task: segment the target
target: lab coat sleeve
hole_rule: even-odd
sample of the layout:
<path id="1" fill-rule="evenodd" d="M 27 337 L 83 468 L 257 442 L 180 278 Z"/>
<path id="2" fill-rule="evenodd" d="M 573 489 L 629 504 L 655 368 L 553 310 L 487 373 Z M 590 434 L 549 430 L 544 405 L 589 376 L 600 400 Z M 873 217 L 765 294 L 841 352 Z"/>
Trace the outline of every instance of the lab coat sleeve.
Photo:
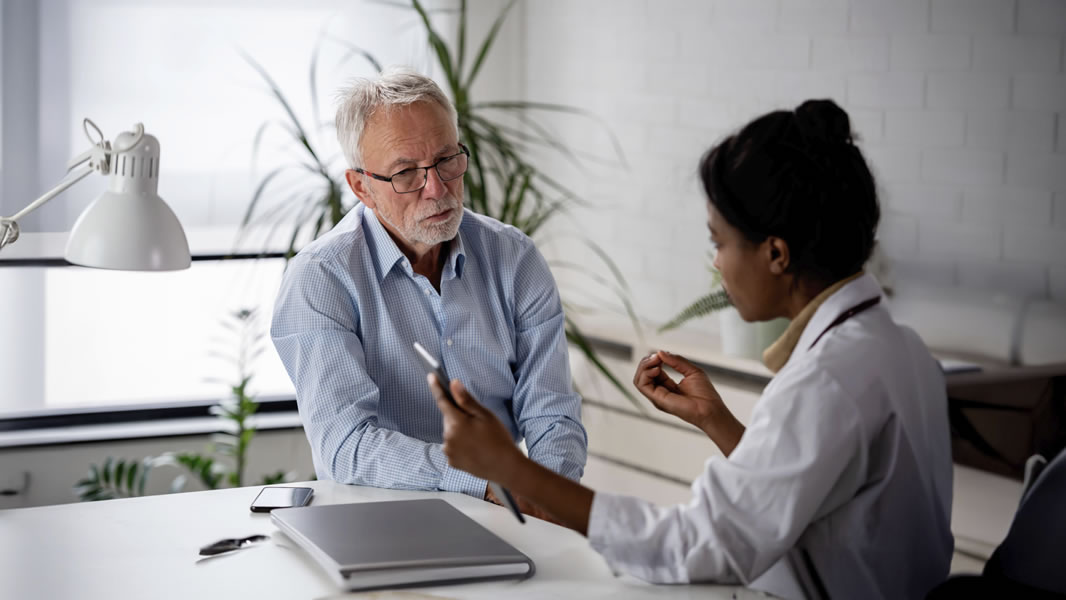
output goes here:
<path id="1" fill-rule="evenodd" d="M 589 541 L 614 569 L 658 584 L 706 581 L 749 584 L 792 548 L 808 524 L 852 497 L 861 484 L 866 457 L 863 429 L 853 396 L 823 372 L 772 383 L 756 405 L 746 432 L 730 457 L 714 456 L 707 461 L 699 478 L 692 484 L 693 498 L 687 505 L 661 507 L 636 498 L 596 493 L 590 516 Z"/>

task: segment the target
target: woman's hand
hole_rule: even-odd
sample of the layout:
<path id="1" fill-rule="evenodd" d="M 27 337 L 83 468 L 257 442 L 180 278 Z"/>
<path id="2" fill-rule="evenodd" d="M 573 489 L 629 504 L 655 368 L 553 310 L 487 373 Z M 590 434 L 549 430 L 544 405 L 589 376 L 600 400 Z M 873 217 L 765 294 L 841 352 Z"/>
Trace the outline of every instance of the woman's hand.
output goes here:
<path id="1" fill-rule="evenodd" d="M 518 448 L 501 422 L 469 394 L 460 381 L 454 379 L 449 387 L 456 404 L 448 400 L 435 374 L 429 374 L 427 379 L 440 411 L 444 417 L 443 451 L 452 466 L 510 489 L 523 513 L 562 525 L 586 535 L 593 497 L 592 491 L 528 459 Z M 487 489 L 485 499 L 498 502 Z"/>
<path id="2" fill-rule="evenodd" d="M 472 397 L 459 380 L 453 380 L 450 385 L 450 391 L 457 404 L 452 404 L 447 398 L 436 375 L 430 374 L 427 379 L 440 411 L 444 415 L 443 451 L 452 466 L 481 478 L 503 484 L 515 470 L 515 465 L 525 458 L 514 442 L 510 434 L 494 414 Z"/>
<path id="3" fill-rule="evenodd" d="M 704 431 L 728 457 L 739 441 L 744 429 L 728 409 L 707 376 L 701 369 L 679 356 L 661 350 L 642 359 L 637 368 L 633 382 L 642 395 L 649 399 L 656 408 L 674 415 Z M 663 371 L 664 365 L 672 368 L 682 375 L 681 382 L 676 382 Z"/>

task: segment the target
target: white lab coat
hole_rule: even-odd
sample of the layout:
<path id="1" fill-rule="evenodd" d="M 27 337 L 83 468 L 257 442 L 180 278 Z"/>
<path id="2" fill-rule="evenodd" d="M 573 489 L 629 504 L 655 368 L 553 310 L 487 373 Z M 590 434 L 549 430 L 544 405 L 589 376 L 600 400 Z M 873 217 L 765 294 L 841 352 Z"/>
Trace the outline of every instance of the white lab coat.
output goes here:
<path id="1" fill-rule="evenodd" d="M 948 575 L 953 546 L 950 522 L 952 467 L 945 386 L 939 367 L 915 332 L 895 324 L 881 304 L 863 311 L 829 331 L 811 350 L 810 345 L 840 313 L 882 292 L 874 277 L 863 275 L 831 295 L 815 312 L 787 363 L 766 387 L 754 410 L 742 439 L 729 458 L 711 457 L 692 487 L 694 497 L 687 505 L 665 508 L 634 498 L 596 493 L 590 517 L 589 540 L 614 569 L 652 582 L 679 583 L 703 581 L 736 582 L 786 598 L 919 598 Z"/>

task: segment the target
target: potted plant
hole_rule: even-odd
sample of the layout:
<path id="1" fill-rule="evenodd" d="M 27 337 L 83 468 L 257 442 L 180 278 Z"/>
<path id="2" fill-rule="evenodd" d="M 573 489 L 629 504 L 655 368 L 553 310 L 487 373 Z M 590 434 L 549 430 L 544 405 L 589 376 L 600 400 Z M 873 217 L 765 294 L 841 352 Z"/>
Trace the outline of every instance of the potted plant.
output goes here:
<path id="1" fill-rule="evenodd" d="M 593 114 L 572 106 L 521 101 L 476 101 L 472 89 L 514 0 L 504 7 L 475 51 L 468 56 L 467 15 L 467 1 L 460 0 L 458 11 L 458 32 L 454 48 L 449 46 L 434 25 L 429 11 L 420 0 L 412 0 L 410 4 L 426 34 L 429 46 L 440 67 L 457 112 L 460 137 L 471 151 L 470 167 L 464 177 L 465 206 L 515 227 L 542 243 L 546 225 L 583 201 L 563 184 L 540 170 L 530 159 L 530 149 L 547 148 L 581 164 L 582 157 L 557 139 L 551 130 L 539 124 L 535 116 L 541 113 L 572 114 L 602 122 Z M 266 131 L 278 128 L 303 159 L 269 169 L 258 182 L 241 224 L 242 235 L 255 226 L 292 227 L 286 255 L 292 257 L 302 244 L 329 230 L 354 206 L 356 199 L 345 191 L 343 159 L 319 147 L 285 95 L 264 67 L 249 56 L 245 58 L 267 85 L 282 110 L 284 121 L 267 120 L 256 133 L 255 148 L 259 147 Z M 638 332 L 639 324 L 631 304 L 629 287 L 609 255 L 589 239 L 581 240 L 599 263 L 599 269 L 568 261 L 548 261 L 554 269 L 577 270 L 590 282 L 610 290 Z M 637 407 L 643 406 L 601 360 L 593 344 L 573 318 L 582 308 L 563 297 L 567 340 Z M 355 45 L 330 38 L 347 49 L 340 62 L 360 57 L 380 73 L 381 63 L 371 53 Z M 303 186 L 296 192 L 286 192 L 279 176 L 290 171 L 305 172 L 311 176 L 310 188 Z M 317 107 L 316 74 L 322 39 L 312 53 L 310 72 L 312 106 Z M 332 131 L 333 123 L 321 123 L 316 108 L 311 120 L 318 128 Z M 624 166 L 624 156 L 612 134 L 617 163 Z"/>

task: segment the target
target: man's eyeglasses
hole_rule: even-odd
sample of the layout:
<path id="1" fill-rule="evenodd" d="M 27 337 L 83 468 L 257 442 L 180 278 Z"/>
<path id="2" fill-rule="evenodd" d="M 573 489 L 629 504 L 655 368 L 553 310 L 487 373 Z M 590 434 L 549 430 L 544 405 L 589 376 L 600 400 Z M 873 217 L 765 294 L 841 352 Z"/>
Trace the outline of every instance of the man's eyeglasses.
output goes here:
<path id="1" fill-rule="evenodd" d="M 460 152 L 440 159 L 435 163 L 426 167 L 414 167 L 402 170 L 388 177 L 380 175 L 358 168 L 352 169 L 356 172 L 373 178 L 382 181 L 390 182 L 397 193 L 409 193 L 418 191 L 424 188 L 428 180 L 428 170 L 433 167 L 442 181 L 450 181 L 463 176 L 468 166 L 469 151 L 463 144 L 459 144 Z"/>

